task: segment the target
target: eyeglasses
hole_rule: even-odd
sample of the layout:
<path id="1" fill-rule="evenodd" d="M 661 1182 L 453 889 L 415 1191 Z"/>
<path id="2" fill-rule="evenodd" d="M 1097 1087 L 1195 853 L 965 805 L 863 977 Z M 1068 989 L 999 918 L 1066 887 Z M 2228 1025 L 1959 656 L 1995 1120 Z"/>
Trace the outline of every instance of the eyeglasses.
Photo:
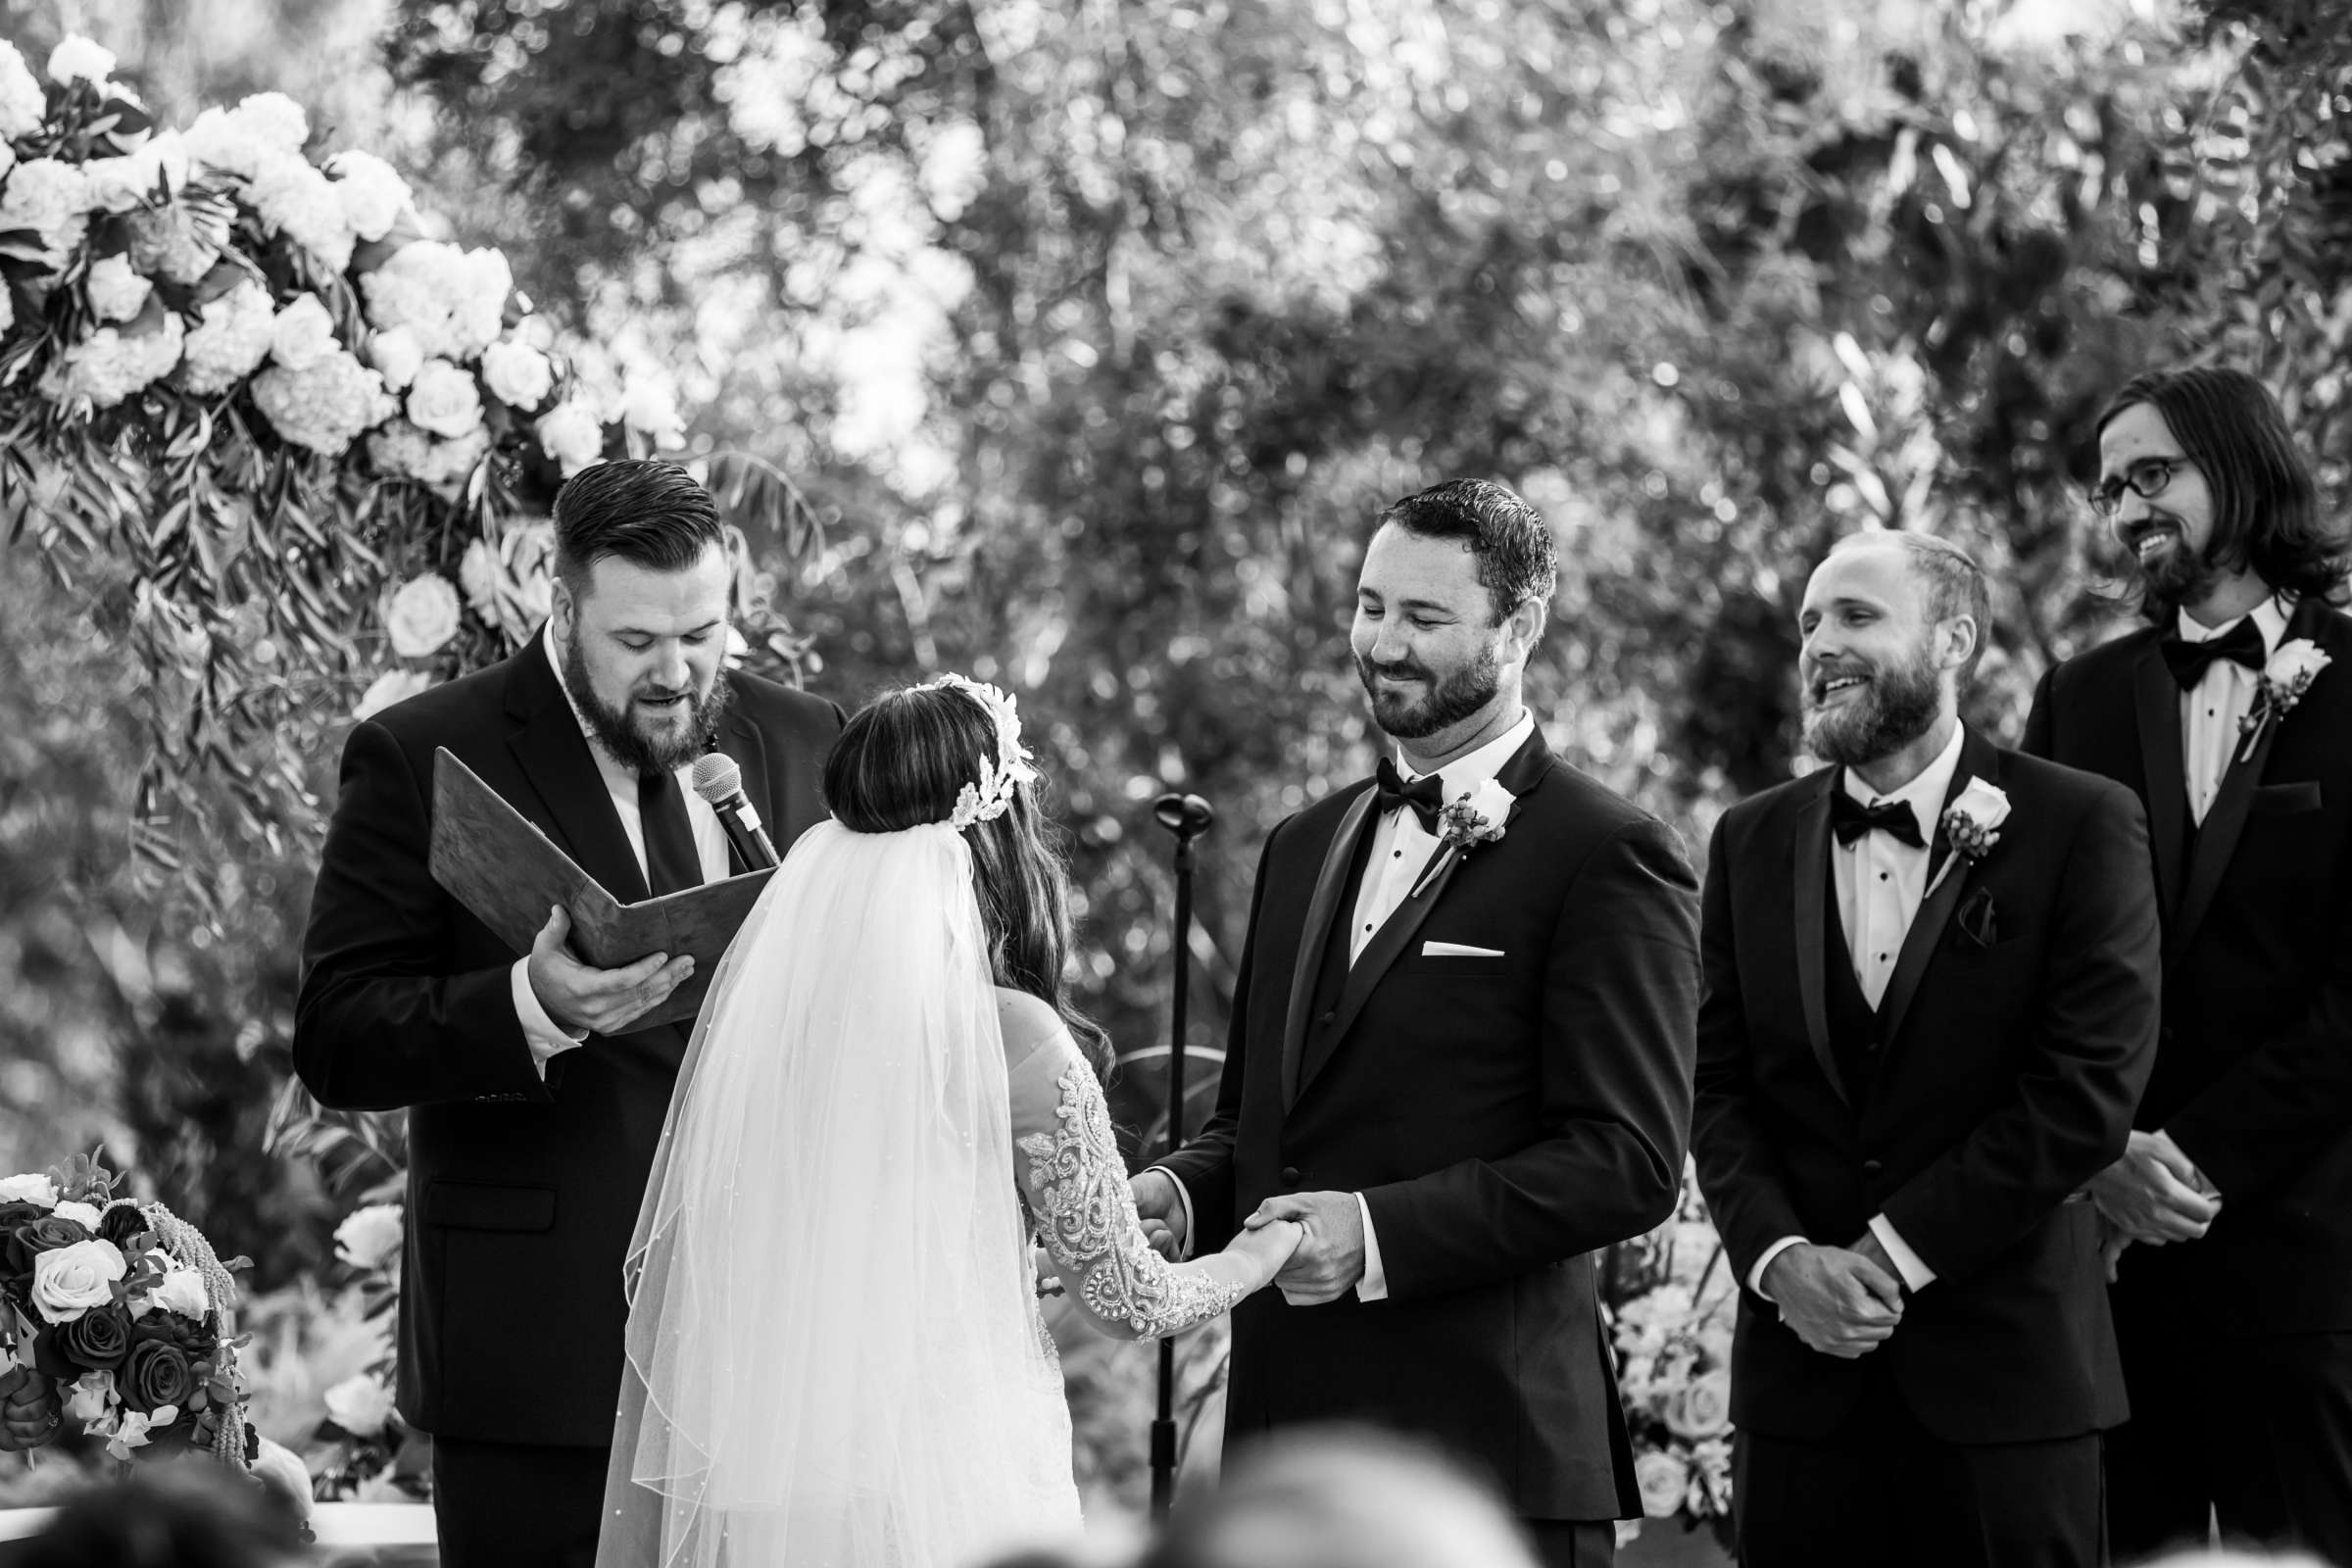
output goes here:
<path id="1" fill-rule="evenodd" d="M 2088 500 L 2093 511 L 2102 516 L 2112 516 L 2120 507 L 2123 494 L 2127 489 L 2144 499 L 2153 500 L 2165 493 L 2179 468 L 2195 466 L 2195 460 L 2185 455 L 2144 458 L 2128 465 L 2121 475 L 2107 479 L 2088 491 Z"/>

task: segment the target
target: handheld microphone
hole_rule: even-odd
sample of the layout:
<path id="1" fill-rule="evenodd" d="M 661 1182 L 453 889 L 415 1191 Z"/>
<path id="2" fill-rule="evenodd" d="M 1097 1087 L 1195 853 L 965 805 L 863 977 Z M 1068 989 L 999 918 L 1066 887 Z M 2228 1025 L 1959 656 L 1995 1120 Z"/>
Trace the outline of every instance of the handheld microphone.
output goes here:
<path id="1" fill-rule="evenodd" d="M 713 808 L 739 858 L 751 870 L 773 868 L 781 862 L 776 849 L 762 827 L 759 815 L 743 790 L 740 766 L 731 759 L 717 752 L 698 758 L 690 775 L 694 791 Z"/>

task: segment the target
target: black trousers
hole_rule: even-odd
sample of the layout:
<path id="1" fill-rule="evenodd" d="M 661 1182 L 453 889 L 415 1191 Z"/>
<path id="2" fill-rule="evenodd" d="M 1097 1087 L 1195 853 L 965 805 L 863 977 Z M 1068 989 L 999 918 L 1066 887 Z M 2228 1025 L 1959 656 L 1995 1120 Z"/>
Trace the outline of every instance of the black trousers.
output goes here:
<path id="1" fill-rule="evenodd" d="M 1520 1521 L 1543 1568 L 1611 1568 L 1615 1554 L 1615 1521 L 1524 1520 Z"/>
<path id="2" fill-rule="evenodd" d="M 2213 1515 L 2225 1541 L 2308 1551 L 2330 1563 L 2352 1563 L 2352 1335 L 2332 1333 L 2235 1339 L 2192 1329 L 2153 1295 L 2125 1290 L 2114 1295 L 2132 1418 L 2110 1436 L 2108 1462 L 2111 1531 L 2117 1561 L 2128 1563 L 2180 1544 L 2205 1544 Z"/>
<path id="3" fill-rule="evenodd" d="M 2100 1437 L 2096 1433 L 2050 1441 L 1998 1445 L 1952 1445 L 1927 1433 L 1882 1379 L 1852 1420 L 1837 1435 L 1813 1442 L 1740 1432 L 1735 1439 L 1734 1503 L 1741 1568 L 2100 1568 L 2105 1562 Z"/>
<path id="4" fill-rule="evenodd" d="M 440 1564 L 445 1568 L 594 1568 L 610 1448 L 503 1444 L 435 1437 L 432 1468 Z"/>

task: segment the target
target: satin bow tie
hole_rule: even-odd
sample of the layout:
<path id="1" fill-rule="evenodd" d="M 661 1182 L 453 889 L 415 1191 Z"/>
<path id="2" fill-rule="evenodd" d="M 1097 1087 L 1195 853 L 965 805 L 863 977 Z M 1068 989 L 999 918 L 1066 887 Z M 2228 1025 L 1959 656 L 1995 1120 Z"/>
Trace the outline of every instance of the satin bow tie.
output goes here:
<path id="1" fill-rule="evenodd" d="M 1867 806 L 1839 788 L 1832 796 L 1832 826 L 1839 844 L 1849 846 L 1872 830 L 1882 831 L 1916 849 L 1926 848 L 1912 806 L 1900 801 L 1886 801 Z"/>
<path id="2" fill-rule="evenodd" d="M 2176 635 L 2165 638 L 2158 646 L 2167 665 L 2179 686 L 2185 691 L 2195 688 L 2213 663 L 2226 659 L 2258 673 L 2266 661 L 2266 646 L 2261 632 L 2249 614 L 2219 637 L 2193 642 Z"/>
<path id="3" fill-rule="evenodd" d="M 1411 808 L 1425 831 L 1435 835 L 1444 798 L 1442 775 L 1426 775 L 1406 784 L 1392 759 L 1383 756 L 1375 772 L 1379 809 L 1385 813 L 1399 807 Z"/>

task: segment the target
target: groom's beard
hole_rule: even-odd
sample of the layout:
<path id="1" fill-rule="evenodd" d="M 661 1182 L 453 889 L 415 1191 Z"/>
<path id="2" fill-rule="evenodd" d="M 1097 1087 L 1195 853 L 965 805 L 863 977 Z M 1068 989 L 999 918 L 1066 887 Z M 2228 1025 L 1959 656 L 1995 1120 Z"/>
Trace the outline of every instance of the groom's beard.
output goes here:
<path id="1" fill-rule="evenodd" d="M 1924 638 L 1901 663 L 1875 668 L 1857 662 L 1841 662 L 1815 672 L 1806 690 L 1805 750 L 1823 760 L 1850 767 L 1868 764 L 1892 754 L 1929 731 L 1939 711 L 1939 684 L 1930 646 Z M 1818 706 L 1821 683 L 1831 677 L 1860 674 L 1867 680 L 1857 696 L 1831 709 Z"/>
<path id="2" fill-rule="evenodd" d="M 599 741 L 615 760 L 642 775 L 676 771 L 715 748 L 719 723 L 729 705 L 732 690 L 722 670 L 713 680 L 710 689 L 692 701 L 688 721 L 682 728 L 650 734 L 624 706 L 616 707 L 604 701 L 598 692 L 577 640 L 565 642 L 563 657 L 565 689 Z M 672 694 L 655 691 L 641 694 L 658 698 Z"/>
<path id="3" fill-rule="evenodd" d="M 1376 666 L 1359 654 L 1355 661 L 1360 679 L 1371 702 L 1376 724 L 1390 737 L 1400 740 L 1419 740 L 1460 722 L 1494 701 L 1499 690 L 1499 662 L 1493 648 L 1482 650 L 1477 662 L 1441 680 L 1426 666 L 1411 659 Z M 1421 680 L 1425 693 L 1418 698 L 1381 689 L 1375 678 L 1379 674 Z"/>

